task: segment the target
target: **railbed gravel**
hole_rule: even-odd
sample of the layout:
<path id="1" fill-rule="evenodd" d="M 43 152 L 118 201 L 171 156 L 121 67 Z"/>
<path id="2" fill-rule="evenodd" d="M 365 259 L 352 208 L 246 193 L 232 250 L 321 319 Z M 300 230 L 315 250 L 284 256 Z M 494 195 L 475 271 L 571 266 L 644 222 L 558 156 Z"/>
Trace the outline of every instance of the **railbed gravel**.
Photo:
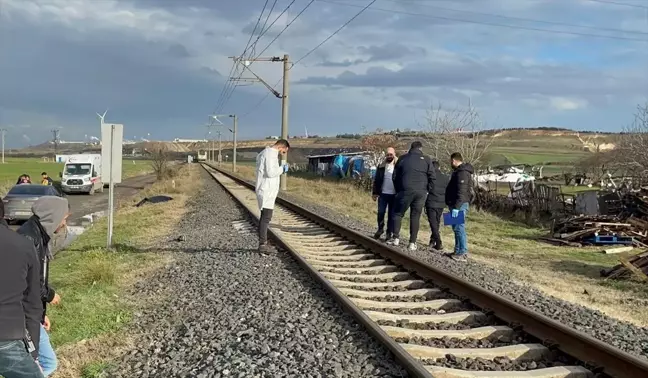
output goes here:
<path id="1" fill-rule="evenodd" d="M 512 300 L 525 307 L 534 310 L 570 327 L 588 334 L 602 341 L 625 351 L 644 358 L 648 358 L 648 328 L 636 326 L 627 322 L 621 321 L 608 316 L 599 311 L 566 301 L 547 295 L 528 285 L 515 284 L 512 277 L 506 273 L 483 264 L 473 261 L 467 263 L 457 262 L 430 250 L 422 246 L 418 251 L 409 251 L 402 247 L 403 252 L 469 281 L 485 289 Z M 341 225 L 370 236 L 375 232 L 374 226 L 322 206 L 289 195 L 281 194 L 280 196 Z"/>
<path id="2" fill-rule="evenodd" d="M 122 357 L 108 375 L 114 377 L 404 377 L 408 376 L 388 351 L 341 309 L 328 293 L 285 252 L 278 251 L 262 256 L 256 252 L 257 240 L 254 234 L 240 234 L 230 223 L 247 218 L 246 212 L 238 207 L 227 193 L 204 173 L 203 191 L 197 195 L 186 218 L 161 246 L 175 253 L 174 263 L 138 285 L 134 291 L 144 297 L 170 295 L 153 308 L 135 314 L 132 333 L 136 335 L 137 348 Z"/>
<path id="3" fill-rule="evenodd" d="M 400 343 L 413 344 L 439 348 L 490 348 L 507 346 L 525 343 L 530 339 L 523 334 L 517 334 L 512 337 L 504 337 L 492 340 L 488 339 L 463 339 L 446 337 L 440 338 L 430 338 L 410 337 L 396 338 L 395 340 Z"/>

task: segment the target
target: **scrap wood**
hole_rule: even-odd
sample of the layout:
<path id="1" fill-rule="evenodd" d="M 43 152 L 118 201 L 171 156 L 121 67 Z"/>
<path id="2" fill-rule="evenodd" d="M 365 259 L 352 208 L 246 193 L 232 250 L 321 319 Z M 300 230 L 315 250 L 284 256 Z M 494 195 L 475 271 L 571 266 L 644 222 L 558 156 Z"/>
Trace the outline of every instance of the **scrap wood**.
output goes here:
<path id="1" fill-rule="evenodd" d="M 648 252 L 645 251 L 641 253 L 630 257 L 626 253 L 620 257 L 620 264 L 617 265 L 609 269 L 603 269 L 600 274 L 608 279 L 616 279 L 627 278 L 633 276 L 645 282 L 648 282 Z"/>
<path id="2" fill-rule="evenodd" d="M 627 252 L 631 252 L 634 248 L 633 246 L 627 246 L 623 247 L 615 247 L 604 249 L 602 252 L 606 254 L 615 254 Z"/>
<path id="3" fill-rule="evenodd" d="M 556 238 L 546 237 L 540 237 L 539 240 L 540 240 L 554 244 L 558 244 L 563 245 L 574 247 L 582 247 L 581 243 L 572 242 L 565 240 Z"/>

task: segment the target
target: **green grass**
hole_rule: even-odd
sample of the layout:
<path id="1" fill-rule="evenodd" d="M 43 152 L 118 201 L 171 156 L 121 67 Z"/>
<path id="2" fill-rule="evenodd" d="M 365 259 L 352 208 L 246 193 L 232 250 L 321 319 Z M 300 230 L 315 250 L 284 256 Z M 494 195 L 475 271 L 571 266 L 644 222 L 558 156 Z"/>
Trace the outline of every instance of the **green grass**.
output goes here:
<path id="1" fill-rule="evenodd" d="M 48 315 L 52 323 L 51 340 L 63 363 L 59 375 L 67 377 L 98 377 L 109 365 L 110 361 L 120 353 L 120 348 L 127 348 L 129 337 L 122 329 L 132 321 L 133 311 L 147 305 L 134 297 L 126 294 L 126 290 L 135 282 L 169 261 L 169 257 L 149 248 L 151 242 L 166 236 L 171 228 L 182 218 L 189 194 L 195 191 L 199 168 L 196 164 L 180 167 L 178 174 L 188 179 L 172 185 L 171 179 L 158 182 L 123 204 L 117 211 L 114 221 L 113 250 L 106 250 L 107 219 L 101 219 L 77 238 L 67 249 L 57 254 L 50 266 L 50 283 L 61 296 L 61 304 L 48 307 Z M 168 202 L 137 207 L 131 206 L 142 197 L 158 194 L 171 194 L 175 199 Z"/>

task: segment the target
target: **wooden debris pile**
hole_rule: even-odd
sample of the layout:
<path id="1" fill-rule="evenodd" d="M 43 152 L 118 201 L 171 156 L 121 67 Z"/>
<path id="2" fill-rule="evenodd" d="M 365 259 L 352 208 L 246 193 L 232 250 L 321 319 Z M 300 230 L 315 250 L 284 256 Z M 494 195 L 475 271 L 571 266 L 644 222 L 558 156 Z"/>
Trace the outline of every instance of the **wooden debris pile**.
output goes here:
<path id="1" fill-rule="evenodd" d="M 601 276 L 610 279 L 627 279 L 633 277 L 645 282 L 648 282 L 648 252 L 644 252 L 629 258 L 625 257 L 621 259 L 621 263 L 609 269 L 605 269 L 601 270 Z"/>
<path id="2" fill-rule="evenodd" d="M 626 245 L 643 246 L 648 244 L 648 221 L 632 217 L 626 219 L 622 219 L 617 216 L 572 216 L 556 222 L 554 224 L 551 237 L 543 238 L 543 240 L 557 244 L 579 247 L 586 245 Z"/>

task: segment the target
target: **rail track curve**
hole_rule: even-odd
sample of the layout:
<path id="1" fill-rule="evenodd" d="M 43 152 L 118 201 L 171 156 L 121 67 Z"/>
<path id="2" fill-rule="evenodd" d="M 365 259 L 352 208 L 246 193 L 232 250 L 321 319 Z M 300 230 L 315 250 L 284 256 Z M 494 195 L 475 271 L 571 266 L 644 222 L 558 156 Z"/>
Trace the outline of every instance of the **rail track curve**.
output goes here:
<path id="1" fill-rule="evenodd" d="M 405 254 L 376 240 L 347 228 L 278 197 L 273 218 L 269 231 L 269 238 L 274 244 L 290 253 L 300 265 L 327 289 L 339 303 L 380 342 L 390 350 L 412 377 L 470 378 L 528 377 L 541 378 L 611 377 L 624 378 L 648 377 L 648 361 L 624 352 L 598 340 Z M 258 222 L 259 212 L 253 184 L 237 176 L 209 164 L 202 165 Z"/>

